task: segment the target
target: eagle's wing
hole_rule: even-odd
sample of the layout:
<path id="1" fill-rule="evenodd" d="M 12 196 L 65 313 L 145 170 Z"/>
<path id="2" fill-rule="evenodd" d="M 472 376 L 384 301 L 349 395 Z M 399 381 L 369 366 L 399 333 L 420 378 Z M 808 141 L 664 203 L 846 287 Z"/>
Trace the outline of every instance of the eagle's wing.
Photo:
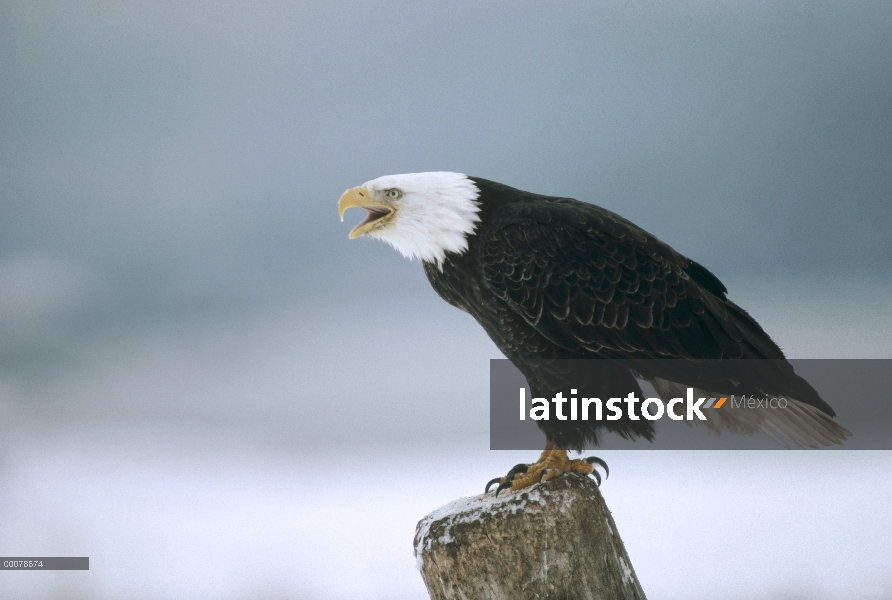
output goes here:
<path id="1" fill-rule="evenodd" d="M 486 232 L 480 250 L 484 278 L 491 291 L 524 318 L 526 322 L 558 346 L 573 350 L 579 349 L 604 357 L 713 359 L 724 358 L 783 358 L 783 354 L 752 318 L 725 298 L 725 288 L 711 273 L 621 217 L 595 206 L 571 201 L 510 206 Z"/>
<path id="2" fill-rule="evenodd" d="M 801 445 L 842 441 L 848 432 L 829 418 L 834 412 L 805 380 L 795 374 L 779 348 L 750 315 L 725 297 L 726 289 L 713 274 L 623 218 L 599 207 L 570 200 L 552 200 L 545 202 L 509 204 L 485 232 L 479 249 L 483 278 L 488 288 L 545 338 L 570 352 L 568 356 L 632 359 L 775 359 L 748 363 L 744 368 L 752 370 L 746 388 L 794 399 L 798 409 L 779 415 L 777 410 L 760 416 L 753 423 L 733 422 L 722 427 L 748 434 L 759 429 Z M 661 395 L 693 383 L 669 374 L 650 379 Z"/>

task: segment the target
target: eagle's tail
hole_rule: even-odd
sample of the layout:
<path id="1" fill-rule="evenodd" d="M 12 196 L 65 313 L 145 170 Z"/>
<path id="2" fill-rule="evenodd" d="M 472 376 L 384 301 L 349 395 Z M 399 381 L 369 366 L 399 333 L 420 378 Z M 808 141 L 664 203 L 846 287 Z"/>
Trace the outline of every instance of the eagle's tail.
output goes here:
<path id="1" fill-rule="evenodd" d="M 685 421 L 689 424 L 696 422 L 704 425 L 717 433 L 728 431 L 739 434 L 752 435 L 758 431 L 764 432 L 783 447 L 815 448 L 837 444 L 842 444 L 851 433 L 839 424 L 829 415 L 813 405 L 791 398 L 786 398 L 786 408 L 763 406 L 751 408 L 733 404 L 720 410 L 710 411 L 708 421 Z M 687 392 L 687 386 L 659 378 L 654 378 L 650 382 L 665 401 L 674 397 L 684 397 Z M 726 395 L 694 388 L 695 397 L 718 397 Z"/>

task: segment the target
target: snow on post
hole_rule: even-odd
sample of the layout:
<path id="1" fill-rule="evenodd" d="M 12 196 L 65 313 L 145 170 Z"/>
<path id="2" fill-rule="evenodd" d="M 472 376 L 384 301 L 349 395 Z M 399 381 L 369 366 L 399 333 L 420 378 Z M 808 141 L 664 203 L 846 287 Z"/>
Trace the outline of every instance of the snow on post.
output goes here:
<path id="1" fill-rule="evenodd" d="M 474 599 L 523 600 L 528 599 L 641 600 L 645 598 L 612 518 L 594 481 L 576 473 L 566 473 L 551 480 L 516 492 L 503 491 L 497 499 L 493 493 L 457 500 L 424 517 L 417 525 L 415 540 L 416 560 L 432 600 Z"/>

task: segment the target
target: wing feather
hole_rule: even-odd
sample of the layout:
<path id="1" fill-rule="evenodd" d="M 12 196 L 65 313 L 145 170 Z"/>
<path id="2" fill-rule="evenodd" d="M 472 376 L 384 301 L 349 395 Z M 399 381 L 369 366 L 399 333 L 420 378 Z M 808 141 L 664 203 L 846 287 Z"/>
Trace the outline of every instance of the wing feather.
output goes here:
<path id="1" fill-rule="evenodd" d="M 630 351 L 638 358 L 778 358 L 783 354 L 754 321 L 724 297 L 725 288 L 714 275 L 624 219 L 604 209 L 570 200 L 550 199 L 535 205 L 525 204 L 514 210 L 507 206 L 499 222 L 487 231 L 480 251 L 485 281 L 489 288 L 539 332 L 566 349 L 586 351 L 595 347 L 601 356 L 627 357 Z"/>

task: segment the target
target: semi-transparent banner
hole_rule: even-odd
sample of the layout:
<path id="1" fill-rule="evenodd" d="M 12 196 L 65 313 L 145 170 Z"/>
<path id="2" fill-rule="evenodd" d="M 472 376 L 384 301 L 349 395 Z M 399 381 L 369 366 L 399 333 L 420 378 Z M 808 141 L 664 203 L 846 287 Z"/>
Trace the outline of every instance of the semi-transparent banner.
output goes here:
<path id="1" fill-rule="evenodd" d="M 670 360 L 529 360 L 516 366 L 506 359 L 491 360 L 490 423 L 491 449 L 542 450 L 547 438 L 568 449 L 763 449 L 806 448 L 839 449 L 892 449 L 892 359 L 721 360 L 717 361 Z"/>

